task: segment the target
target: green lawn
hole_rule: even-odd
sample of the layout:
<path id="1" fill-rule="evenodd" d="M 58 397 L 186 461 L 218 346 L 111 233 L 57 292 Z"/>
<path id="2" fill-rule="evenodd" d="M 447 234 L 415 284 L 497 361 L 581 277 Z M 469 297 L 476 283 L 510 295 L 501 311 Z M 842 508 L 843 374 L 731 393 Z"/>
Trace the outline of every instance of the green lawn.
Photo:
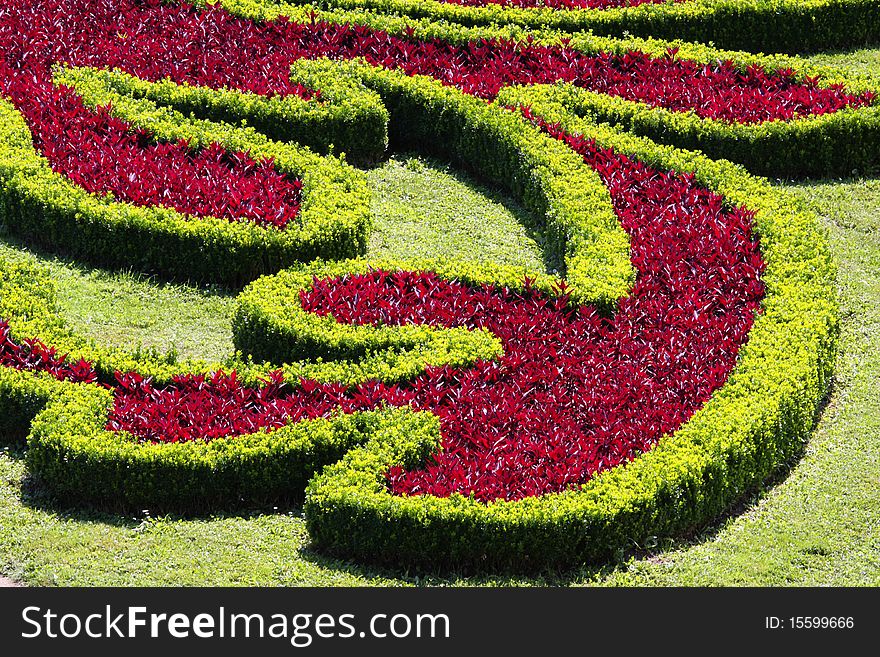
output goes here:
<path id="1" fill-rule="evenodd" d="M 0 572 L 31 585 L 391 585 L 428 584 L 787 585 L 880 585 L 880 340 L 880 178 L 784 184 L 821 213 L 840 266 L 839 284 L 843 314 L 842 346 L 835 387 L 813 436 L 796 467 L 776 483 L 745 501 L 727 518 L 685 541 L 666 542 L 602 567 L 527 579 L 492 575 L 464 580 L 453 576 L 420 579 L 405 572 L 383 572 L 335 562 L 310 552 L 303 522 L 296 511 L 191 520 L 115 516 L 54 510 L 29 482 L 19 453 L 0 452 Z M 403 257 L 452 253 L 542 269 L 541 247 L 530 236 L 528 215 L 512 203 L 438 163 L 402 155 L 368 173 L 374 190 L 377 227 L 370 244 L 371 255 Z M 232 351 L 229 316 L 234 296 L 221 291 L 158 283 L 136 275 L 104 272 L 34 253 L 34 257 L 47 264 L 58 285 L 65 317 L 75 328 L 108 343 L 175 349 L 182 355 L 221 358 Z M 845 55 L 821 55 L 815 59 L 861 70 L 880 67 L 880 50 L 867 50 Z M 6 239 L 0 249 L 26 250 Z"/>

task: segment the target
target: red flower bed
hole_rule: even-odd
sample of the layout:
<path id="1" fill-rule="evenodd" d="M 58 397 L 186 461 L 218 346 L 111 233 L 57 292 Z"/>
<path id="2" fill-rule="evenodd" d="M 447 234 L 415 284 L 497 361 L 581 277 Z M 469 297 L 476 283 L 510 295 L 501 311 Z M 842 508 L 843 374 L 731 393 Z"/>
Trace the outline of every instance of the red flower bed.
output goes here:
<path id="1" fill-rule="evenodd" d="M 373 408 L 380 402 L 430 410 L 441 418 L 444 449 L 425 470 L 406 472 L 396 468 L 388 473 L 389 486 L 397 493 L 447 495 L 456 491 L 482 500 L 511 499 L 565 489 L 637 455 L 682 424 L 724 383 L 748 334 L 764 290 L 759 278 L 764 265 L 750 230 L 751 216 L 746 210 L 725 210 L 721 197 L 698 186 L 691 177 L 658 171 L 547 126 L 548 131 L 570 144 L 606 181 L 623 225 L 632 237 L 632 259 L 639 275 L 635 287 L 613 318 L 603 318 L 590 307 L 570 309 L 564 296 L 553 298 L 533 290 L 514 292 L 445 281 L 430 273 L 372 273 L 319 281 L 300 300 L 305 309 L 350 323 L 387 325 L 413 323 L 490 329 L 504 343 L 505 356 L 464 369 L 433 368 L 407 385 L 389 386 L 373 383 L 351 388 L 307 382 L 304 390 L 286 391 L 275 382 L 262 391 L 249 391 L 224 374 L 212 381 L 189 377 L 161 390 L 142 380 L 120 388 L 108 428 L 129 430 L 144 439 L 185 440 L 200 436 L 231 435 L 306 417 L 326 416 L 339 408 L 346 412 Z"/>
<path id="2" fill-rule="evenodd" d="M 605 9 L 640 6 L 646 4 L 663 4 L 667 0 L 441 0 L 448 3 L 467 6 L 480 7 L 499 5 L 507 7 L 530 8 L 575 9 Z M 675 0 L 681 2 L 687 0 Z"/>
<path id="3" fill-rule="evenodd" d="M 702 117 L 748 123 L 828 113 L 871 103 L 871 94 L 855 96 L 839 88 L 819 88 L 815 81 L 797 82 L 792 71 L 768 73 L 756 68 L 741 73 L 728 61 L 705 66 L 669 55 L 655 59 L 643 53 L 587 55 L 566 47 L 504 41 L 477 41 L 459 47 L 440 41 L 398 37 L 364 27 L 321 23 L 298 24 L 282 19 L 265 24 L 235 18 L 218 7 L 197 10 L 184 4 L 171 5 L 161 0 L 37 0 L 0 8 L 0 92 L 11 97 L 25 115 L 37 144 L 56 170 L 93 192 L 112 191 L 118 198 L 143 205 L 165 205 L 196 216 L 210 215 L 283 227 L 298 214 L 300 184 L 275 172 L 268 163 L 256 163 L 241 154 L 227 154 L 217 147 L 194 153 L 183 144 L 153 144 L 145 134 L 109 117 L 105 111 L 89 111 L 69 92 L 52 89 L 49 72 L 53 63 L 119 68 L 150 81 L 165 78 L 213 87 L 229 87 L 262 94 L 292 94 L 308 97 L 310 92 L 289 80 L 290 63 L 304 57 L 366 58 L 369 62 L 413 74 L 425 74 L 484 98 L 493 98 L 502 86 L 569 81 L 591 90 L 678 111 L 693 110 Z"/>
<path id="4" fill-rule="evenodd" d="M 238 435 L 303 419 L 372 408 L 381 402 L 434 411 L 442 421 L 444 449 L 423 471 L 389 471 L 388 483 L 395 493 L 447 495 L 472 492 L 479 500 L 513 499 L 569 488 L 644 451 L 685 422 L 728 377 L 760 305 L 762 263 L 747 210 L 724 208 L 721 197 L 697 185 L 691 177 L 658 171 L 550 126 L 543 127 L 581 153 L 606 181 L 623 228 L 630 234 L 637 282 L 613 318 L 602 317 L 589 307 L 570 309 L 566 301 L 528 289 L 521 293 L 444 281 L 429 273 L 376 273 L 322 281 L 300 299 L 305 308 L 349 321 L 390 324 L 417 323 L 490 329 L 504 343 L 504 357 L 463 369 L 433 368 L 405 385 L 364 384 L 353 388 L 307 381 L 291 390 L 275 374 L 262 388 L 243 387 L 233 374 L 181 377 L 161 388 L 135 375 L 120 375 L 108 429 L 130 431 L 145 441 L 177 441 Z M 679 110 L 693 109 L 701 116 L 750 123 L 865 105 L 872 99 L 796 81 L 793 72 L 738 71 L 728 62 L 704 67 L 674 56 L 652 58 L 640 53 L 588 56 L 568 48 L 485 40 L 462 46 L 397 37 L 362 27 L 276 21 L 265 25 L 237 19 L 220 9 L 196 10 L 155 0 L 38 0 L 0 9 L 0 87 L 25 113 L 39 147 L 61 161 L 65 175 L 102 176 L 81 152 L 128 158 L 138 184 L 120 183 L 119 194 L 136 194 L 145 179 L 156 181 L 154 195 L 174 196 L 176 177 L 190 184 L 196 177 L 231 176 L 223 184 L 259 186 L 246 170 L 284 197 L 270 168 L 212 150 L 196 155 L 180 145 L 156 145 L 103 112 L 89 112 L 68 92 L 49 88 L 51 63 L 118 67 L 147 79 L 163 78 L 267 93 L 306 94 L 286 78 L 290 63 L 301 57 L 366 57 L 374 64 L 432 76 L 472 94 L 491 99 L 503 85 L 567 80 L 593 90 Z M 6 341 L 0 347 L 4 365 L 65 373 L 63 360 L 39 343 L 19 345 Z M 195 202 L 208 204 L 210 193 L 206 190 Z"/>
<path id="5" fill-rule="evenodd" d="M 272 373 L 262 387 L 241 386 L 235 373 L 218 372 L 210 376 L 190 375 L 176 377 L 171 385 L 156 388 L 151 381 L 135 373 L 117 374 L 117 391 L 114 410 L 106 428 L 112 430 L 131 430 L 144 440 L 170 442 L 216 438 L 278 428 L 295 421 L 328 415 L 332 410 L 349 406 L 342 386 L 305 387 L 293 395 L 279 372 Z"/>
<path id="6" fill-rule="evenodd" d="M 260 225 L 284 227 L 298 216 L 301 196 L 301 182 L 276 172 L 271 161 L 255 161 L 244 153 L 231 153 L 216 144 L 204 149 L 191 149 L 186 142 L 168 143 L 155 141 L 149 132 L 134 129 L 127 123 L 111 116 L 107 108 L 88 110 L 70 90 L 54 88 L 48 81 L 14 73 L 4 61 L 0 66 L 0 92 L 10 97 L 24 116 L 33 134 L 34 143 L 54 170 L 90 192 L 99 193 L 112 192 L 116 199 L 144 206 L 164 206 L 198 217 L 211 216 L 237 221 L 248 220 Z"/>
<path id="7" fill-rule="evenodd" d="M 68 363 L 67 355 L 59 355 L 55 348 L 47 346 L 37 339 L 26 339 L 21 342 L 17 342 L 10 337 L 10 329 L 7 321 L 0 319 L 0 366 L 11 367 L 21 371 L 38 372 L 45 372 L 57 379 L 63 381 L 92 383 L 96 381 L 96 374 L 92 365 L 82 359 Z"/>
<path id="8" fill-rule="evenodd" d="M 866 98 L 849 95 L 840 89 L 821 89 L 813 82 L 797 83 L 791 70 L 769 74 L 757 69 L 739 73 L 729 61 L 706 67 L 672 57 L 652 58 L 642 53 L 587 55 L 567 47 L 483 39 L 459 47 L 437 40 L 402 38 L 362 26 L 319 23 L 299 24 L 282 19 L 266 24 L 235 18 L 220 8 L 196 10 L 184 4 L 170 5 L 161 0 L 47 0 L 65 14 L 52 16 L 54 25 L 62 21 L 64 34 L 75 48 L 56 47 L 51 57 L 82 65 L 115 66 L 148 80 L 165 78 L 215 87 L 227 86 L 258 93 L 303 95 L 304 90 L 289 80 L 290 63 L 301 58 L 330 57 L 342 59 L 363 57 L 375 65 L 430 76 L 484 98 L 494 97 L 502 86 L 570 81 L 589 89 L 680 111 L 695 110 L 700 116 L 750 123 L 810 114 L 822 114 L 867 103 Z M 36 21 L 45 20 L 46 10 L 30 9 Z"/>

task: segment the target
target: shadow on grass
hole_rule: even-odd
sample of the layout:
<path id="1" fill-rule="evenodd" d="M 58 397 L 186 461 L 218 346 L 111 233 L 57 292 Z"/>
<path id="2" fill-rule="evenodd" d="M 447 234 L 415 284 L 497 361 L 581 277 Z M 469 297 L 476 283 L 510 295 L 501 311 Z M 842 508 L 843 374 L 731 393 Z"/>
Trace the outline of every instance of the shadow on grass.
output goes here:
<path id="1" fill-rule="evenodd" d="M 201 294 L 207 297 L 229 298 L 237 295 L 240 290 L 225 287 L 218 284 L 207 285 L 196 282 L 166 278 L 154 273 L 119 267 L 109 267 L 99 262 L 83 262 L 82 258 L 75 252 L 52 248 L 33 240 L 10 233 L 5 226 L 0 225 L 0 248 L 14 249 L 19 255 L 32 258 L 42 264 L 55 263 L 85 276 L 94 270 L 109 275 L 116 275 L 130 278 L 136 281 L 151 285 L 161 289 L 173 286 L 185 286 L 197 288 Z"/>
<path id="2" fill-rule="evenodd" d="M 496 585 L 567 586 L 586 579 L 592 580 L 611 573 L 619 564 L 611 563 L 565 570 L 524 572 L 520 571 L 472 572 L 461 570 L 428 570 L 401 568 L 355 563 L 321 553 L 308 543 L 299 550 L 302 560 L 323 569 L 366 579 L 394 580 L 418 586 L 476 586 L 488 584 Z M 206 514 L 188 515 L 167 514 L 157 515 L 148 510 L 122 512 L 106 509 L 59 502 L 38 480 L 25 473 L 18 486 L 21 504 L 36 512 L 50 514 L 60 520 L 92 525 L 103 525 L 135 531 L 154 521 L 172 522 L 179 521 L 207 521 L 230 519 L 250 520 L 269 515 L 284 515 L 299 519 L 303 518 L 301 508 L 293 505 L 280 505 L 276 507 L 244 509 L 219 509 Z M 21 462 L 25 459 L 25 447 L 17 446 L 4 448 L 3 453 L 11 460 Z"/>
<path id="3" fill-rule="evenodd" d="M 499 570 L 493 571 L 462 569 L 397 568 L 389 566 L 356 563 L 321 553 L 307 543 L 300 551 L 301 559 L 321 568 L 335 571 L 362 578 L 396 579 L 420 586 L 531 586 L 560 587 L 576 585 L 585 582 L 594 582 L 610 575 L 623 566 L 623 562 L 617 559 L 604 563 L 588 564 L 566 569 L 518 570 Z"/>

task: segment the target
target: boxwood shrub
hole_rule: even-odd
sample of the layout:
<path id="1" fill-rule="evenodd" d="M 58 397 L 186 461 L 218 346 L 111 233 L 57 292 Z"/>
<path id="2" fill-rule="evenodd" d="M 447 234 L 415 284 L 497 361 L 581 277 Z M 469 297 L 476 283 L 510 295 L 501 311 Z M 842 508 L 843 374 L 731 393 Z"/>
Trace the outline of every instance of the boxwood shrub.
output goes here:
<path id="1" fill-rule="evenodd" d="M 257 0 L 221 0 L 220 4 L 235 15 L 263 22 L 287 15 L 293 21 L 364 25 L 402 38 L 439 39 L 458 46 L 473 41 L 497 39 L 527 40 L 544 45 L 564 45 L 592 56 L 599 53 L 623 54 L 632 50 L 661 58 L 674 49 L 676 57 L 709 66 L 730 60 L 740 71 L 756 66 L 768 71 L 783 69 L 795 71 L 798 80 L 817 78 L 819 86 L 843 85 L 850 93 L 874 92 L 875 98 L 870 106 L 823 115 L 746 125 L 701 118 L 692 112 L 676 112 L 617 97 L 571 88 L 571 109 L 598 121 L 607 122 L 660 142 L 686 149 L 700 150 L 713 157 L 728 159 L 746 165 L 753 173 L 777 177 L 830 176 L 851 175 L 854 170 L 864 172 L 880 164 L 880 75 L 853 75 L 835 67 L 815 65 L 803 59 L 782 55 L 749 54 L 680 40 L 688 36 L 679 30 L 653 34 L 670 40 L 651 38 L 607 38 L 581 32 L 569 35 L 549 30 L 530 30 L 510 24 L 471 27 L 423 18 L 338 9 L 315 11 L 312 6 Z M 634 11 L 661 12 L 668 10 L 686 12 L 678 21 L 690 26 L 690 12 L 709 4 L 727 16 L 757 4 L 767 5 L 760 15 L 809 6 L 806 15 L 820 5 L 839 8 L 848 6 L 871 25 L 876 37 L 880 32 L 880 1 L 799 0 L 697 0 L 687 2 L 640 6 L 626 9 L 580 12 L 594 14 Z M 808 39 L 818 31 L 816 27 L 793 30 L 793 39 Z M 430 7 L 441 5 L 455 10 L 461 6 L 432 1 L 411 4 Z M 714 44 L 734 48 L 745 46 L 714 40 Z M 337 0 L 356 3 L 374 0 Z M 768 31 L 772 38 L 778 31 Z M 627 34 L 643 34 L 630 30 Z"/>
<path id="2" fill-rule="evenodd" d="M 386 423 L 401 424 L 401 412 L 371 412 L 298 422 L 278 429 L 229 438 L 173 443 L 142 443 L 130 434 L 105 430 L 112 403 L 112 392 L 93 386 L 70 386 L 62 396 L 55 397 L 33 422 L 26 456 L 27 466 L 51 491 L 58 502 L 80 506 L 93 504 L 108 510 L 125 511 L 148 509 L 164 512 L 211 513 L 220 510 L 265 507 L 269 505 L 301 505 L 306 484 L 325 464 L 338 461 L 345 453 L 362 444 Z"/>
<path id="3" fill-rule="evenodd" d="M 387 148 L 387 113 L 378 96 L 350 77 L 339 76 L 334 64 L 326 60 L 298 60 L 292 65 L 291 80 L 320 93 L 319 99 L 306 100 L 294 95 L 270 97 L 231 89 L 215 89 L 174 82 L 167 79 L 155 82 L 146 81 L 118 70 L 60 68 L 56 78 L 58 82 L 75 88 L 90 82 L 118 95 L 150 100 L 158 105 L 170 107 L 185 115 L 233 125 L 245 123 L 272 140 L 300 144 L 322 154 L 330 153 L 345 154 L 346 161 L 359 165 L 372 164 L 383 157 Z"/>
<path id="4" fill-rule="evenodd" d="M 296 501 L 300 486 L 306 486 L 304 509 L 309 533 L 318 549 L 347 558 L 412 567 L 495 569 L 555 568 L 600 558 L 655 536 L 681 532 L 709 520 L 796 455 L 814 423 L 816 409 L 830 379 L 838 333 L 833 264 L 815 216 L 782 193 L 737 166 L 627 135 L 564 111 L 565 94 L 553 88 L 530 90 L 532 109 L 577 134 L 658 168 L 693 174 L 697 181 L 725 197 L 726 202 L 752 209 L 764 259 L 766 298 L 728 382 L 681 428 L 626 465 L 601 473 L 577 489 L 514 501 L 480 502 L 470 497 L 399 496 L 389 493 L 383 476 L 390 466 L 419 467 L 440 447 L 440 425 L 434 416 L 405 409 L 336 418 L 208 443 L 157 445 L 139 443 L 130 436 L 104 431 L 111 394 L 92 386 L 72 386 L 36 417 L 29 441 L 29 465 L 62 499 L 197 512 L 226 505 L 243 506 L 268 503 L 272 495 Z M 243 295 L 237 317 L 237 337 L 269 356 L 283 351 L 286 336 L 305 336 L 303 354 L 315 354 L 322 345 L 337 344 L 344 356 L 400 345 L 398 336 L 378 330 L 359 333 L 304 317 L 289 300 L 312 276 L 362 270 L 370 264 L 358 262 L 318 263 L 255 282 Z M 486 140 L 512 113 L 467 111 L 471 100 L 430 80 L 360 67 L 364 82 L 381 94 L 390 111 L 392 140 L 401 121 L 401 141 L 413 132 L 443 146 L 452 157 L 485 154 L 503 139 Z M 519 159 L 490 158 L 486 176 L 504 179 L 526 197 L 530 182 L 504 169 L 504 162 L 515 168 Z M 458 264 L 434 264 L 441 274 L 479 282 L 483 276 L 513 276 L 518 272 L 457 269 Z M 259 345 L 256 336 L 264 327 L 277 332 Z"/>
<path id="5" fill-rule="evenodd" d="M 876 0 L 685 0 L 643 4 L 638 6 L 601 9 L 557 9 L 545 7 L 523 8 L 499 5 L 467 6 L 441 0 L 292 0 L 291 4 L 314 6 L 330 9 L 374 12 L 474 26 L 493 25 L 516 25 L 536 29 L 548 29 L 576 32 L 588 31 L 609 36 L 630 35 L 715 43 L 719 47 L 757 52 L 776 52 L 793 53 L 852 48 L 880 41 L 880 2 Z"/>
<path id="6" fill-rule="evenodd" d="M 693 173 L 697 181 L 725 196 L 726 201 L 755 211 L 755 226 L 767 266 L 764 278 L 767 295 L 736 367 L 725 385 L 681 428 L 626 465 L 602 473 L 577 489 L 514 501 L 498 501 L 487 504 L 455 493 L 449 497 L 391 495 L 386 486 L 384 474 L 390 466 L 419 467 L 440 444 L 438 429 L 426 422 L 409 430 L 391 428 L 327 468 L 309 483 L 305 507 L 307 526 L 314 543 L 324 551 L 358 560 L 430 568 L 553 568 L 607 557 L 616 550 L 644 543 L 649 537 L 679 533 L 709 520 L 798 454 L 813 425 L 816 411 L 830 379 L 839 329 L 833 284 L 835 269 L 816 218 L 788 197 L 738 167 L 597 126 L 569 114 L 562 122 L 564 130 L 594 138 L 601 147 L 612 148 L 659 168 Z"/>

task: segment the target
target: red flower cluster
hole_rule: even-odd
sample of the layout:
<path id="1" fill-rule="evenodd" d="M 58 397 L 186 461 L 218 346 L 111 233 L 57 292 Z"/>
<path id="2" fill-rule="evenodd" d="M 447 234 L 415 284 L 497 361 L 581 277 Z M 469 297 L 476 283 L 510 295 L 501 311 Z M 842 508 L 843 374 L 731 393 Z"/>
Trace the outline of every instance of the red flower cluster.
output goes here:
<path id="1" fill-rule="evenodd" d="M 280 372 L 273 372 L 260 388 L 243 386 L 238 380 L 235 372 L 228 374 L 221 371 L 208 376 L 190 375 L 176 377 L 171 385 L 156 388 L 150 379 L 135 373 L 116 374 L 117 388 L 114 407 L 107 428 L 114 431 L 125 430 L 134 431 L 143 441 L 174 442 L 216 438 L 233 435 L 240 435 L 277 428 L 300 420 L 324 416 L 339 408 L 348 406 L 342 386 L 304 386 L 294 395 Z M 347 408 L 350 412 L 359 409 Z"/>
<path id="2" fill-rule="evenodd" d="M 296 388 L 284 381 L 282 371 L 269 372 L 267 380 L 257 387 L 242 385 L 235 373 L 215 372 L 208 376 L 188 374 L 174 377 L 171 384 L 157 387 L 152 380 L 136 373 L 116 374 L 116 395 L 106 428 L 113 431 L 129 431 L 143 441 L 171 443 L 244 435 L 278 428 L 304 420 L 327 417 L 339 412 L 350 413 L 375 409 L 381 402 L 401 407 L 409 402 L 411 395 L 395 387 L 373 382 L 352 389 L 342 384 L 323 384 L 303 379 Z"/>
<path id="3" fill-rule="evenodd" d="M 219 7 L 196 10 L 183 4 L 170 5 L 161 0 L 102 0 L 98 3 L 81 0 L 49 0 L 65 5 L 71 23 L 70 39 L 78 39 L 83 49 L 76 54 L 78 62 L 120 67 L 145 79 L 171 79 L 216 87 L 229 86 L 257 93 L 302 94 L 302 88 L 291 83 L 288 73 L 292 61 L 303 58 L 329 57 L 339 59 L 362 57 L 379 66 L 433 77 L 475 95 L 492 99 L 503 86 L 569 81 L 586 88 L 679 111 L 695 110 L 700 116 L 749 123 L 826 113 L 870 102 L 837 89 L 822 89 L 812 82 L 798 83 L 790 70 L 771 74 L 759 69 L 739 72 L 730 61 L 706 66 L 668 56 L 654 59 L 643 53 L 587 55 L 571 48 L 498 40 L 481 40 L 458 46 L 434 39 L 403 38 L 362 26 L 320 23 L 296 24 L 283 18 L 265 25 L 235 18 Z"/>
<path id="4" fill-rule="evenodd" d="M 244 387 L 233 374 L 181 377 L 161 388 L 136 375 L 121 375 L 108 428 L 131 431 L 145 441 L 175 441 L 236 435 L 312 417 L 369 409 L 381 403 L 431 410 L 441 418 L 444 449 L 422 471 L 389 471 L 388 484 L 397 494 L 474 494 L 479 500 L 512 499 L 567 489 L 644 451 L 685 422 L 726 379 L 747 336 L 764 291 L 760 278 L 763 267 L 747 210 L 725 208 L 721 197 L 697 185 L 692 177 L 657 170 L 542 123 L 548 133 L 567 142 L 606 181 L 623 228 L 630 234 L 637 282 L 613 318 L 600 317 L 592 307 L 570 308 L 564 295 L 549 296 L 529 288 L 522 292 L 443 281 L 431 273 L 374 273 L 320 281 L 299 301 L 310 311 L 333 314 L 339 321 L 386 324 L 419 323 L 489 329 L 504 343 L 504 357 L 461 369 L 434 367 L 407 384 L 391 386 L 374 382 L 350 388 L 307 381 L 290 390 L 275 373 L 261 388 Z M 69 92 L 50 89 L 51 63 L 118 67 L 150 80 L 164 77 L 213 86 L 228 86 L 262 93 L 303 94 L 286 76 L 290 63 L 300 57 L 364 57 L 378 65 L 429 75 L 481 97 L 492 98 L 503 85 L 567 80 L 591 89 L 678 110 L 693 109 L 702 116 L 751 123 L 868 104 L 871 97 L 847 95 L 841 88 L 820 89 L 814 81 L 796 82 L 793 72 L 738 71 L 729 61 L 706 67 L 676 58 L 674 51 L 655 59 L 641 53 L 588 56 L 568 48 L 485 40 L 461 46 L 397 37 L 363 27 L 292 23 L 283 19 L 263 24 L 237 19 L 215 6 L 200 10 L 156 0 L 35 0 L 0 8 L 0 89 L 22 108 L 44 153 L 73 153 L 64 166 L 69 176 L 89 166 L 76 152 L 131 158 L 128 162 L 179 163 L 181 170 L 163 175 L 169 185 L 155 194 L 175 194 L 171 177 L 217 176 L 220 158 L 237 185 L 258 169 L 281 198 L 281 184 L 267 168 L 211 149 L 200 155 L 178 145 L 157 145 L 102 112 L 87 112 Z M 36 344 L 19 347 L 29 358 L 16 357 L 16 345 L 3 343 L 4 364 L 29 369 L 30 353 L 52 354 L 36 362 L 55 362 L 54 352 Z M 133 164 L 133 189 L 145 181 L 140 166 Z M 96 151 L 83 142 L 92 136 L 101 144 Z"/>
<path id="5" fill-rule="evenodd" d="M 661 172 L 545 125 L 582 155 L 607 183 L 623 225 L 632 237 L 632 259 L 638 273 L 636 285 L 613 318 L 603 318 L 592 307 L 570 308 L 566 296 L 550 296 L 528 288 L 521 292 L 487 286 L 471 287 L 422 272 L 376 272 L 318 281 L 300 300 L 305 309 L 350 323 L 391 325 L 412 323 L 489 329 L 504 343 L 504 357 L 462 369 L 435 367 L 400 387 L 371 383 L 350 388 L 304 381 L 304 389 L 284 391 L 275 382 L 262 392 L 245 389 L 226 376 L 210 381 L 190 377 L 160 390 L 143 381 L 120 389 L 109 427 L 130 431 L 146 440 L 184 440 L 200 436 L 226 435 L 298 419 L 373 408 L 380 403 L 429 410 L 441 417 L 444 450 L 423 470 L 407 472 L 395 467 L 388 474 L 389 485 L 395 493 L 447 495 L 453 492 L 472 493 L 480 500 L 511 499 L 563 490 L 634 457 L 680 426 L 724 383 L 748 334 L 764 291 L 759 277 L 764 265 L 750 231 L 751 215 L 742 209 L 725 210 L 722 198 L 697 185 L 690 176 Z"/>
<path id="6" fill-rule="evenodd" d="M 666 0 L 441 0 L 444 2 L 466 6 L 483 7 L 495 4 L 507 7 L 530 8 L 575 9 L 604 9 L 639 6 L 645 4 L 658 4 L 666 2 Z M 687 0 L 674 0 L 680 2 Z"/>
<path id="7" fill-rule="evenodd" d="M 45 372 L 59 380 L 81 383 L 93 383 L 98 379 L 91 363 L 81 359 L 73 362 L 68 362 L 67 355 L 59 355 L 54 347 L 48 347 L 37 339 L 26 339 L 19 343 L 10 337 L 10 328 L 6 320 L 0 320 L 0 366 L 11 367 L 21 371 L 40 372 Z"/>
<path id="8" fill-rule="evenodd" d="M 204 149 L 192 149 L 186 142 L 168 143 L 154 140 L 150 134 L 113 117 L 107 108 L 87 109 L 69 89 L 58 89 L 25 75 L 14 75 L 5 63 L 0 63 L 0 92 L 11 97 L 30 125 L 35 145 L 54 169 L 91 193 L 111 192 L 116 199 L 144 206 L 166 206 L 192 216 L 210 216 L 236 221 L 251 221 L 260 225 L 283 228 L 300 214 L 301 182 L 278 173 L 269 159 L 257 162 L 244 153 L 231 153 L 216 144 Z"/>
<path id="9" fill-rule="evenodd" d="M 693 110 L 701 117 L 748 123 L 828 113 L 873 102 L 870 94 L 855 96 L 838 87 L 820 89 L 815 80 L 797 81 L 793 71 L 766 72 L 756 67 L 741 72 L 730 62 L 702 65 L 673 56 L 654 57 L 641 53 L 587 55 L 567 47 L 494 40 L 455 45 L 438 40 L 403 38 L 361 26 L 290 22 L 284 18 L 264 24 L 236 18 L 215 5 L 200 10 L 184 4 L 171 5 L 163 0 L 36 0 L 0 7 L 0 93 L 10 96 L 26 117 L 37 144 L 56 170 L 94 192 L 112 191 L 118 198 L 143 205 L 166 205 L 196 216 L 210 215 L 283 227 L 298 214 L 299 183 L 276 173 L 268 162 L 255 163 L 244 154 L 229 154 L 216 147 L 195 153 L 184 144 L 156 144 L 145 134 L 109 117 L 106 111 L 88 111 L 70 91 L 53 89 L 49 70 L 57 61 L 80 66 L 117 67 L 150 81 L 165 78 L 218 88 L 226 86 L 256 93 L 309 96 L 309 91 L 289 81 L 289 67 L 296 59 L 322 57 L 344 58 L 363 57 L 376 65 L 430 76 L 482 98 L 493 98 L 503 86 L 568 81 L 591 90 L 677 111 Z"/>

